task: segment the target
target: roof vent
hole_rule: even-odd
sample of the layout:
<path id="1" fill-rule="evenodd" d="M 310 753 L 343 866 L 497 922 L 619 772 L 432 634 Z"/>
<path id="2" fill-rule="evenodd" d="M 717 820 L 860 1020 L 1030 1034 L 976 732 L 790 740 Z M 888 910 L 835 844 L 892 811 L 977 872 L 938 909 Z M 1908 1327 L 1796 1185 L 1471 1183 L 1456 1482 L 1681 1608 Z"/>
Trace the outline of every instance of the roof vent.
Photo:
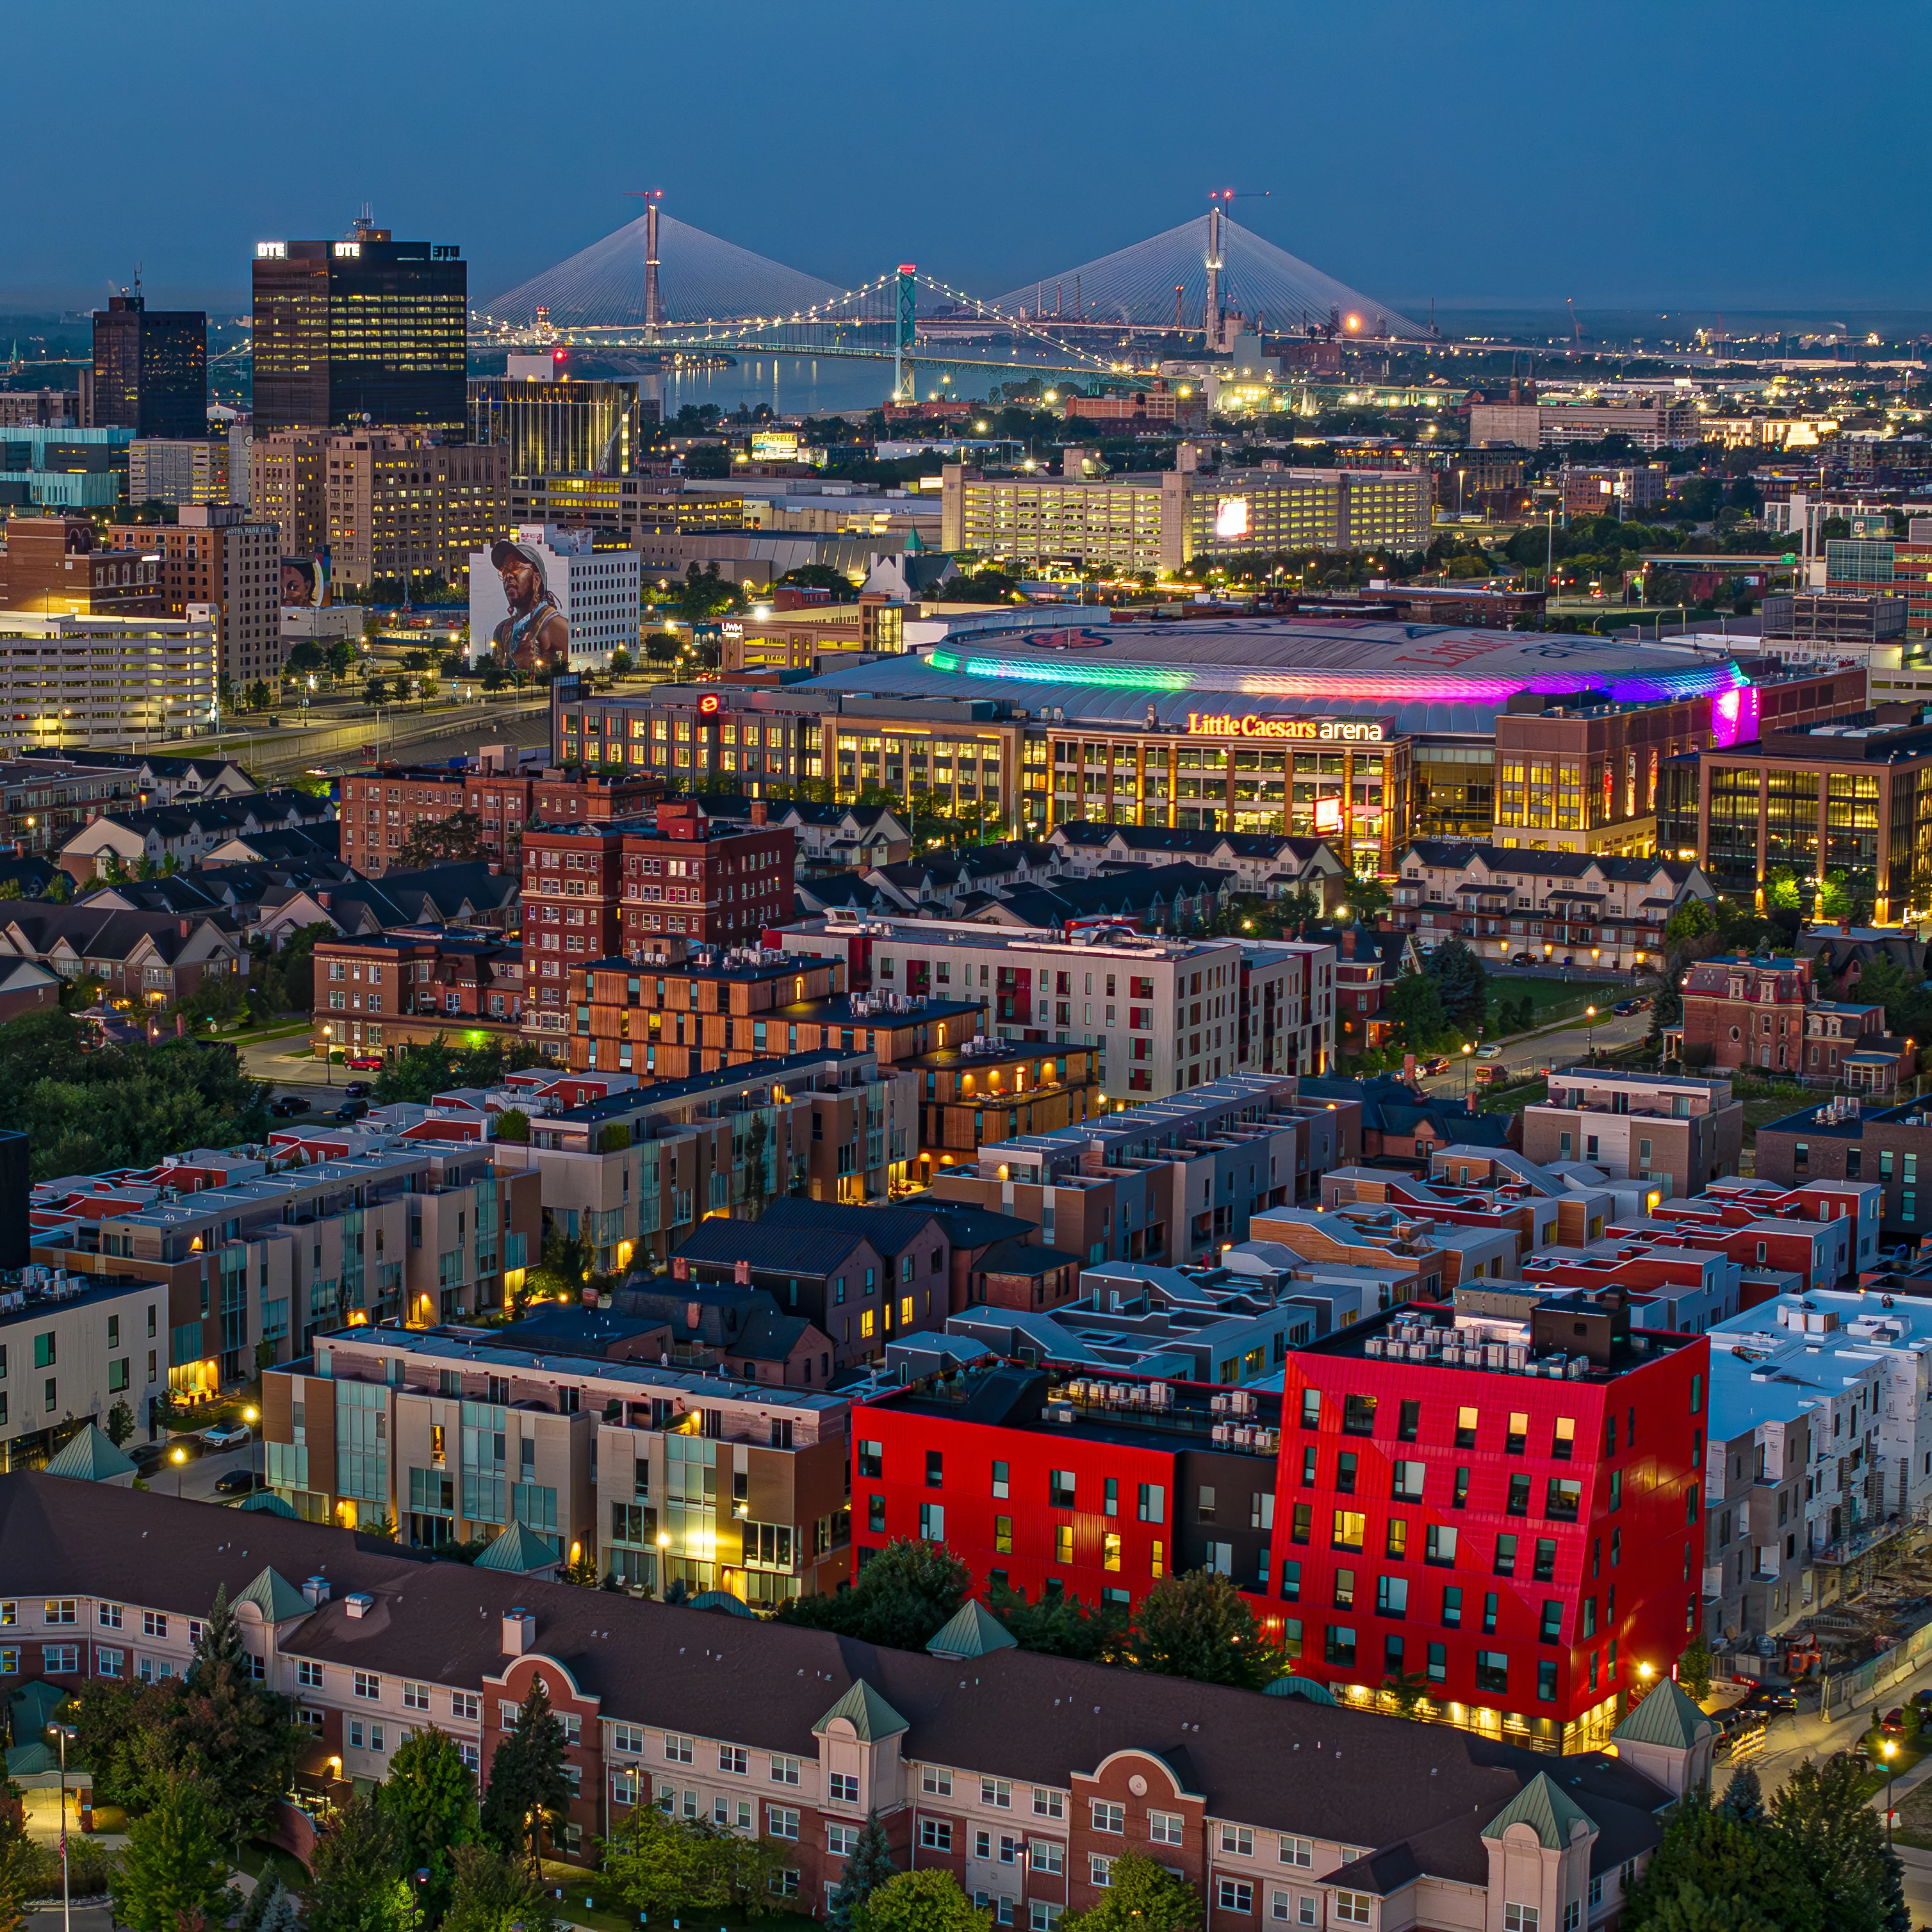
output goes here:
<path id="1" fill-rule="evenodd" d="M 536 1637 L 536 1620 L 532 1613 L 522 1607 L 514 1607 L 504 1614 L 502 1621 L 502 1646 L 504 1654 L 514 1657 L 526 1654 L 534 1646 Z"/>
<path id="2" fill-rule="evenodd" d="M 355 1592 L 346 1594 L 344 1600 L 345 1610 L 350 1618 L 359 1620 L 365 1617 L 374 1606 L 376 1600 L 370 1592 Z"/>
<path id="3" fill-rule="evenodd" d="M 303 1596 L 311 1606 L 318 1606 L 328 1600 L 330 1592 L 329 1583 L 326 1576 L 316 1575 L 306 1580 L 303 1586 Z"/>

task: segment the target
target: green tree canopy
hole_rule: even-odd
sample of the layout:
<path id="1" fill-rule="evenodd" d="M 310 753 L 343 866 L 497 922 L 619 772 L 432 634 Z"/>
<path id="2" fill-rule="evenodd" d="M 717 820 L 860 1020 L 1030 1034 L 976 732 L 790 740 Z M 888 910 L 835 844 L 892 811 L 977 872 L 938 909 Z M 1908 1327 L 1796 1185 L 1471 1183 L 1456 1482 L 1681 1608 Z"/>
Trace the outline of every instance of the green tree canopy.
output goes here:
<path id="1" fill-rule="evenodd" d="M 746 1837 L 705 1819 L 672 1819 L 653 1804 L 634 1807 L 604 1841 L 604 1870 L 628 1904 L 646 1917 L 706 1913 L 756 1917 L 782 1909 L 783 1894 L 774 1884 L 793 1856 L 789 1846 L 777 1840 Z"/>
<path id="2" fill-rule="evenodd" d="M 440 1918 L 448 1907 L 454 1882 L 453 1855 L 457 1848 L 478 1838 L 477 1782 L 451 1737 L 432 1724 L 412 1734 L 391 1756 L 389 1776 L 377 1792 L 380 1808 L 396 1828 L 404 1870 L 430 1872 L 419 1901 L 431 1918 Z"/>
<path id="3" fill-rule="evenodd" d="M 232 1838 L 262 1829 L 288 1784 L 306 1733 L 296 1725 L 291 1701 L 255 1681 L 223 1587 L 218 1589 L 181 1692 L 175 1702 L 171 1730 L 176 1749 L 198 1771 L 214 1808 Z"/>
<path id="4" fill-rule="evenodd" d="M 1404 1046 L 1411 1051 L 1425 1051 L 1447 1030 L 1448 1024 L 1437 981 L 1429 973 L 1411 970 L 1400 974 L 1390 989 L 1385 1007 Z"/>
<path id="5" fill-rule="evenodd" d="M 860 1832 L 856 1845 L 847 1857 L 841 1876 L 828 1901 L 826 1922 L 835 1932 L 852 1932 L 854 1912 L 876 1889 L 896 1874 L 888 1840 L 875 1812 L 871 1812 Z"/>
<path id="6" fill-rule="evenodd" d="M 889 1543 L 859 1570 L 850 1589 L 831 1595 L 789 1599 L 779 1607 L 779 1619 L 837 1633 L 876 1645 L 905 1649 L 920 1649 L 960 1608 L 970 1590 L 970 1575 L 965 1562 L 942 1544 L 902 1538 Z"/>
<path id="7" fill-rule="evenodd" d="M 1241 1594 L 1229 1578 L 1204 1570 L 1160 1580 L 1135 1607 L 1127 1654 L 1136 1667 L 1163 1674 L 1258 1690 L 1288 1672 L 1288 1659 L 1269 1642 Z"/>
<path id="8" fill-rule="evenodd" d="M 566 1808 L 571 1788 L 563 1774 L 565 1744 L 563 1729 L 550 1706 L 543 1679 L 538 1676 L 520 1706 L 514 1728 L 499 1742 L 490 1766 L 490 1779 L 482 1811 L 482 1830 L 507 1855 L 526 1856 L 533 1868 L 538 1864 L 545 1828 Z"/>
<path id="9" fill-rule="evenodd" d="M 372 1798 L 356 1796 L 338 1809 L 321 1827 L 314 1855 L 314 1878 L 307 1894 L 304 1915 L 305 1932 L 414 1932 L 422 1917 L 406 1868 L 403 1838 L 395 1822 Z"/>
<path id="10" fill-rule="evenodd" d="M 184 1924 L 210 1919 L 220 1924 L 233 1909 L 227 1864 L 220 1850 L 218 1819 L 206 1786 L 187 1772 L 176 1771 L 161 1778 L 146 1811 L 129 1822 L 128 1842 L 112 1886 L 116 1922 L 134 1932 L 175 1932 Z"/>
<path id="11" fill-rule="evenodd" d="M 1442 942 L 1429 956 L 1426 971 L 1434 982 L 1447 1024 L 1466 1036 L 1474 1036 L 1486 1016 L 1488 1003 L 1487 973 L 1474 951 L 1463 940 L 1453 938 Z"/>
<path id="12" fill-rule="evenodd" d="M 1066 1932 L 1196 1932 L 1202 1919 L 1202 1900 L 1193 1888 L 1149 1856 L 1131 1850 L 1114 1858 L 1108 1887 L 1093 1907 L 1084 1913 L 1068 1915 L 1064 1922 Z"/>
<path id="13" fill-rule="evenodd" d="M 523 1860 L 505 1857 L 485 1844 L 470 1843 L 455 1846 L 452 1856 L 453 1882 L 450 1904 L 442 1922 L 441 1932 L 510 1932 L 512 1927 L 520 1924 L 525 1932 L 556 1932 L 559 1922 L 550 1890 Z"/>
<path id="14" fill-rule="evenodd" d="M 853 1913 L 852 1922 L 857 1932 L 991 1932 L 992 1916 L 976 1908 L 950 1871 L 929 1868 L 898 1874 L 874 1888 Z"/>

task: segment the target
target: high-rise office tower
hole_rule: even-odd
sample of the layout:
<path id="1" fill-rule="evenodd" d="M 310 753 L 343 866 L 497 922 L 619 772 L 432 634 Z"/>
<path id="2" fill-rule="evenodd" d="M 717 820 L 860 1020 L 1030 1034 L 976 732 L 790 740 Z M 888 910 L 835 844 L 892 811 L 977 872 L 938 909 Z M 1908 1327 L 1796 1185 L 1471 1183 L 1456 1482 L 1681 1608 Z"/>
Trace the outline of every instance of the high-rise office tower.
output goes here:
<path id="1" fill-rule="evenodd" d="M 286 429 L 325 429 L 379 425 L 438 430 L 460 440 L 466 426 L 466 268 L 457 244 L 401 242 L 362 219 L 347 240 L 258 242 L 253 277 L 254 430 L 260 436 Z"/>
<path id="2" fill-rule="evenodd" d="M 95 426 L 127 428 L 142 437 L 201 437 L 207 433 L 207 325 L 205 311 L 149 311 L 139 294 L 112 297 L 106 310 L 94 312 L 92 421 Z"/>

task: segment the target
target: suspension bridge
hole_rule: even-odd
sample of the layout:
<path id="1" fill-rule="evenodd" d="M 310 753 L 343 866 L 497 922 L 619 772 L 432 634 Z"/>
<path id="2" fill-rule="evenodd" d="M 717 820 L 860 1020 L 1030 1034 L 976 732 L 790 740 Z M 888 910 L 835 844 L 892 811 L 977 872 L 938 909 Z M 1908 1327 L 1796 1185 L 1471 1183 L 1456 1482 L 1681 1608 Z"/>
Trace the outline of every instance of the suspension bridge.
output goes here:
<path id="1" fill-rule="evenodd" d="M 1432 333 L 1390 306 L 1343 284 L 1232 220 L 1222 206 L 1142 242 L 988 300 L 907 263 L 847 289 L 763 256 L 663 213 L 654 190 L 637 220 L 488 302 L 472 320 L 472 344 L 479 349 L 557 340 L 676 358 L 760 354 L 890 359 L 895 364 L 894 396 L 910 398 L 915 362 L 1083 378 L 1151 379 L 1159 361 L 1217 350 L 1231 322 L 1259 332 L 1328 333 L 1362 340 L 1428 340 Z"/>

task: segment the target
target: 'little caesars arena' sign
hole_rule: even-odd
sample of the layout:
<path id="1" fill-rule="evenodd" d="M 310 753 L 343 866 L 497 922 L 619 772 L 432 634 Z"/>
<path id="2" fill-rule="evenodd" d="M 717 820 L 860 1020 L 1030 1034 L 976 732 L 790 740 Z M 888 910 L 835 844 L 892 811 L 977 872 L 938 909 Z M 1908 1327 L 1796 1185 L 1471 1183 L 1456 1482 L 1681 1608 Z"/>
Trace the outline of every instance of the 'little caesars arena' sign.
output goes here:
<path id="1" fill-rule="evenodd" d="M 1342 718 L 1298 718 L 1261 716 L 1189 712 L 1186 731 L 1191 736 L 1330 742 L 1382 742 L 1388 734 L 1384 721 Z"/>

